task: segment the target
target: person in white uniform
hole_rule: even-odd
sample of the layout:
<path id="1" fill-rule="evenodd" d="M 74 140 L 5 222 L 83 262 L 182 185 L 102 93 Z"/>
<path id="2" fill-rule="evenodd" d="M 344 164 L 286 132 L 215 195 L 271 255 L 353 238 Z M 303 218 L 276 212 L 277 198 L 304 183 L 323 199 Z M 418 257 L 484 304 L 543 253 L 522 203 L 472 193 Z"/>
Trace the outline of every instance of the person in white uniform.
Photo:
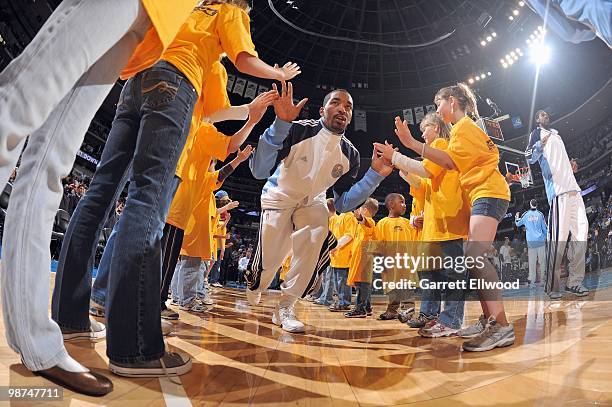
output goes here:
<path id="1" fill-rule="evenodd" d="M 351 211 L 363 203 L 394 168 L 374 153 L 371 166 L 360 181 L 355 182 L 359 170 L 360 154 L 344 133 L 352 118 L 353 100 L 348 91 L 340 89 L 330 92 L 325 98 L 320 110 L 321 120 L 295 120 L 307 99 L 293 105 L 292 85 L 282 83 L 282 96 L 274 104 L 276 119 L 260 138 L 255 153 L 251 158 L 250 165 L 253 176 L 258 179 L 268 178 L 261 195 L 261 217 L 257 251 L 246 275 L 248 285 L 247 298 L 251 306 L 259 303 L 262 291 L 267 289 L 284 258 L 292 249 L 293 253 L 290 269 L 281 287 L 282 294 L 272 317 L 272 322 L 289 332 L 305 332 L 304 324 L 295 317 L 294 305 L 298 298 L 304 297 L 316 282 L 318 276 L 329 265 L 329 251 L 335 240 L 328 230 L 328 209 L 326 203 L 326 190 L 333 188 L 335 210 L 339 212 Z"/>

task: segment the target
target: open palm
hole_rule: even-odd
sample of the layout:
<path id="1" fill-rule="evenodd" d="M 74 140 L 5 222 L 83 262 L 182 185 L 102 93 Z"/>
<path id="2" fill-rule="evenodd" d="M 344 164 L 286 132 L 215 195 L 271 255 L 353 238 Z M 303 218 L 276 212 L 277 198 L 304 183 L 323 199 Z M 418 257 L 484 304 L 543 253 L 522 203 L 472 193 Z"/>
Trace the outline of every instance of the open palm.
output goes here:
<path id="1" fill-rule="evenodd" d="M 302 99 L 296 106 L 293 101 L 293 85 L 289 82 L 281 81 L 281 90 L 280 97 L 273 102 L 275 113 L 278 118 L 287 122 L 291 122 L 297 118 L 301 110 L 308 100 L 308 98 Z M 276 84 L 273 84 L 273 90 L 278 91 Z"/>

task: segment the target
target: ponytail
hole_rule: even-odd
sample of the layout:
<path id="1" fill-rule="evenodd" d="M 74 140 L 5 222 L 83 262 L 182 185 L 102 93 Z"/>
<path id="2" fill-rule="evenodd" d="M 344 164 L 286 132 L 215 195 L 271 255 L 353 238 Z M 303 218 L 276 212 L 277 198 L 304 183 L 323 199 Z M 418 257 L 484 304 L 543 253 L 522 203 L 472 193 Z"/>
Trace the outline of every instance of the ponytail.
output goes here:
<path id="1" fill-rule="evenodd" d="M 472 90 L 464 83 L 460 82 L 455 85 L 443 88 L 438 91 L 434 99 L 443 99 L 447 100 L 450 96 L 454 97 L 458 102 L 461 109 L 474 120 L 478 120 L 480 117 L 478 111 L 476 98 Z"/>

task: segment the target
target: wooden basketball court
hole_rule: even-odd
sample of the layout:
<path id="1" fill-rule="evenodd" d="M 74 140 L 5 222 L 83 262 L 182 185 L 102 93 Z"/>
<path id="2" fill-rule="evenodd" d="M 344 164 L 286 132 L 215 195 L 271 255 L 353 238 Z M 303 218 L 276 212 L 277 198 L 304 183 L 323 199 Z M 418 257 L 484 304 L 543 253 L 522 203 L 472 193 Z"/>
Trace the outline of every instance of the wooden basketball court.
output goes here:
<path id="1" fill-rule="evenodd" d="M 462 352 L 460 338 L 428 339 L 419 337 L 416 331 L 396 321 L 378 321 L 373 318 L 348 320 L 340 314 L 306 302 L 299 302 L 297 313 L 309 326 L 305 335 L 291 335 L 270 323 L 275 293 L 264 295 L 262 305 L 253 308 L 248 305 L 242 291 L 217 288 L 213 297 L 216 302 L 214 309 L 202 317 L 182 312 L 174 334 L 166 340 L 169 346 L 189 353 L 194 359 L 193 371 L 179 379 L 126 379 L 108 373 L 104 341 L 96 343 L 78 342 L 67 344 L 68 352 L 80 362 L 111 377 L 116 389 L 105 398 L 93 398 L 64 391 L 64 401 L 39 403 L 21 402 L 14 405 L 127 406 L 289 405 L 324 406 L 362 405 L 367 406 L 400 405 L 446 406 L 511 406 L 518 405 L 559 406 L 612 405 L 612 288 L 604 288 L 590 294 L 586 301 L 573 298 L 553 304 L 546 300 L 528 301 L 509 298 L 506 303 L 508 313 L 515 326 L 517 340 L 514 346 L 483 353 Z M 7 347 L 3 330 L 0 341 L 0 386 L 50 386 L 45 380 L 33 375 L 20 364 L 19 357 Z M 466 317 L 472 322 L 480 313 L 478 302 L 469 302 Z M 375 303 L 375 314 L 384 310 L 384 302 Z"/>

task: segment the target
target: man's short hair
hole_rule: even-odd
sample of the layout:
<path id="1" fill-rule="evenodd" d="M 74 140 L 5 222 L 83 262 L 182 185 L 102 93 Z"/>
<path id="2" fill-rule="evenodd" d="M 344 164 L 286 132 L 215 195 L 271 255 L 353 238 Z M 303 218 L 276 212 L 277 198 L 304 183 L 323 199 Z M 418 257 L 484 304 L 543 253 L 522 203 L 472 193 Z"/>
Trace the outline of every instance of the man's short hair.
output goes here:
<path id="1" fill-rule="evenodd" d="M 352 97 L 349 91 L 341 88 L 342 89 L 335 89 L 329 92 L 324 98 L 323 102 L 323 106 L 324 106 L 328 103 L 331 98 L 332 94 L 336 92 L 343 92 L 347 94 Z"/>
<path id="2" fill-rule="evenodd" d="M 536 118 L 540 116 L 540 114 L 544 113 L 545 114 L 550 117 L 550 114 L 544 110 L 541 109 L 537 111 L 535 115 Z"/>

